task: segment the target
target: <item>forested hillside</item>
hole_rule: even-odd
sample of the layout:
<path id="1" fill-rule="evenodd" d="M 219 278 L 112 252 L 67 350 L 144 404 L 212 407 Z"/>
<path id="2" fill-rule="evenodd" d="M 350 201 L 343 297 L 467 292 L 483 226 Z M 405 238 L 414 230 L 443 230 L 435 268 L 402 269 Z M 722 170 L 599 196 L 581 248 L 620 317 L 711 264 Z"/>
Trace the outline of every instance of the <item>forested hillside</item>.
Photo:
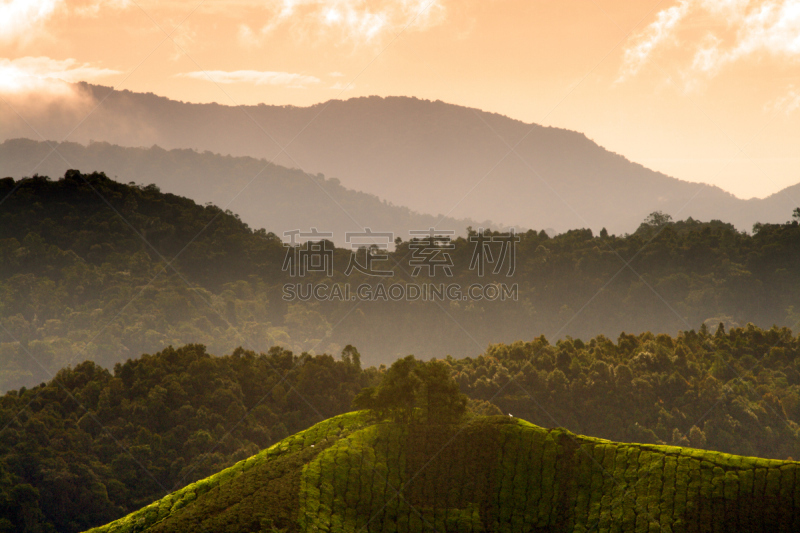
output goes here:
<path id="1" fill-rule="evenodd" d="M 234 157 L 186 149 L 165 150 L 156 146 L 148 148 L 126 148 L 97 141 L 90 144 L 37 142 L 25 139 L 13 139 L 0 143 L 0 177 L 28 178 L 34 171 L 39 175 L 62 176 L 70 168 L 78 168 L 85 172 L 101 171 L 122 183 L 154 184 L 163 191 L 186 197 L 202 205 L 210 203 L 235 212 L 245 223 L 255 228 L 267 228 L 278 236 L 287 231 L 315 227 L 333 233 L 332 241 L 341 246 L 346 246 L 345 233 L 369 227 L 377 231 L 391 231 L 399 235 L 407 232 L 409 228 L 422 229 L 434 226 L 455 230 L 459 235 L 465 235 L 467 226 L 477 226 L 477 222 L 417 213 L 405 207 L 393 205 L 375 196 L 343 187 L 335 176 L 311 175 L 292 167 L 284 167 L 251 157 Z"/>
<path id="2" fill-rule="evenodd" d="M 53 380 L 34 388 L 7 393 L 0 402 L 0 531 L 43 531 L 76 532 L 115 519 L 193 481 L 215 473 L 289 435 L 333 415 L 348 411 L 354 394 L 374 381 L 376 369 L 361 370 L 357 358 L 339 362 L 328 356 L 297 356 L 279 349 L 258 355 L 240 350 L 224 358 L 210 357 L 202 346 L 191 345 L 128 361 L 110 372 L 89 362 L 59 371 Z"/>
<path id="3" fill-rule="evenodd" d="M 361 367 L 360 353 L 348 346 L 338 357 L 295 355 L 275 347 L 264 355 L 242 350 L 223 357 L 210 356 L 202 346 L 193 345 L 132 359 L 108 371 L 88 362 L 62 371 L 42 386 L 6 393 L 0 400 L 0 513 L 16 524 L 25 517 L 60 532 L 74 532 L 115 519 L 193 481 L 225 468 L 324 418 L 347 412 L 360 389 L 376 385 L 386 370 Z M 584 341 L 567 339 L 554 344 L 541 337 L 532 341 L 492 346 L 478 358 L 442 359 L 461 392 L 469 396 L 471 411 L 510 414 L 544 427 L 562 427 L 574 432 L 618 441 L 680 446 L 775 459 L 800 458 L 800 339 L 784 329 L 763 330 L 750 326 L 728 330 L 688 332 L 676 337 L 648 333 L 637 336 L 622 334 L 614 341 L 602 336 Z"/>
<path id="4" fill-rule="evenodd" d="M 517 299 L 425 299 L 395 301 L 385 297 L 365 300 L 285 298 L 284 284 L 299 281 L 282 268 L 288 252 L 280 238 L 264 229 L 253 230 L 231 213 L 159 191 L 157 187 L 124 185 L 99 174 L 70 173 L 63 179 L 0 180 L 0 311 L 0 356 L 3 362 L 0 386 L 4 390 L 41 383 L 65 365 L 90 359 L 107 368 L 130 357 L 188 343 L 202 343 L 214 354 L 229 353 L 238 346 L 264 352 L 277 343 L 295 351 L 338 352 L 349 343 L 358 346 L 367 365 L 386 363 L 413 352 L 417 357 L 476 356 L 492 343 L 532 339 L 542 334 L 554 340 L 568 337 L 590 338 L 601 333 L 615 339 L 621 331 L 676 334 L 710 324 L 794 327 L 800 317 L 796 304 L 800 295 L 800 226 L 795 222 L 759 226 L 756 235 L 742 234 L 723 222 L 671 221 L 661 216 L 650 217 L 633 235 L 617 236 L 577 229 L 551 238 L 543 231 L 528 231 L 518 236 L 513 266 L 510 259 L 498 275 L 490 268 L 483 278 L 471 266 L 476 244 L 462 237 L 451 242 L 452 278 L 437 271 L 414 276 L 410 261 L 421 243 L 406 236 L 380 266 L 395 271 L 391 278 L 378 278 L 355 271 L 345 274 L 352 251 L 332 247 L 332 273 L 312 272 L 301 281 L 325 286 L 367 284 L 373 291 L 393 285 L 456 284 L 465 291 L 472 283 L 518 285 Z"/>
<path id="5" fill-rule="evenodd" d="M 562 430 L 547 430 L 508 416 L 482 417 L 461 426 L 424 426 L 369 422 L 362 413 L 352 413 L 323 422 L 217 474 L 180 490 L 118 521 L 92 531 L 96 533 L 211 531 L 252 532 L 268 530 L 288 531 L 463 532 L 486 531 L 618 531 L 623 532 L 658 531 L 694 532 L 791 531 L 799 528 L 797 462 L 770 461 L 683 448 L 619 443 L 578 436 Z"/>

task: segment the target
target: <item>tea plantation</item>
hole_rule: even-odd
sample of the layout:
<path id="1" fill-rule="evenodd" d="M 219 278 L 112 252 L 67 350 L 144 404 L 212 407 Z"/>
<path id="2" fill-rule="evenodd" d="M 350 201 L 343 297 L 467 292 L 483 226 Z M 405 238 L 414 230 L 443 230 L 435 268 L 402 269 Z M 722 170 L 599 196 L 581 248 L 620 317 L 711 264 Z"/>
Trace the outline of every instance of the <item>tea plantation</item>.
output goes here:
<path id="1" fill-rule="evenodd" d="M 511 417 L 477 417 L 459 426 L 376 423 L 363 411 L 331 418 L 217 474 L 190 485 L 126 517 L 90 531 L 96 533 L 315 531 L 340 532 L 476 532 L 485 531 L 508 532 L 719 532 L 736 531 L 759 532 L 800 531 L 800 463 L 752 458 L 679 447 L 618 443 L 575 435 L 562 429 L 545 429 Z"/>

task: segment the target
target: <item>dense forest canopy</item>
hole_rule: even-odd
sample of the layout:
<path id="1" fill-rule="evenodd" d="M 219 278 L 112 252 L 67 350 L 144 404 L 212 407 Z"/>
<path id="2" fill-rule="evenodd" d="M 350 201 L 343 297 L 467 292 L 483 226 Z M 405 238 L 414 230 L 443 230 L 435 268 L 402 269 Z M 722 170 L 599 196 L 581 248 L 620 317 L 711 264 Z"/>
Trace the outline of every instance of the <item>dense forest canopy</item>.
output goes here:
<path id="1" fill-rule="evenodd" d="M 800 294 L 800 227 L 796 222 L 758 225 L 756 234 L 741 233 L 725 222 L 647 220 L 634 234 L 621 236 L 576 229 L 553 237 L 533 229 L 517 236 L 513 277 L 490 269 L 483 278 L 470 266 L 476 243 L 463 237 L 451 240 L 452 277 L 413 273 L 408 261 L 415 254 L 410 235 L 396 235 L 400 240 L 384 263 L 396 270 L 392 278 L 376 278 L 354 271 L 345 275 L 352 250 L 332 248 L 333 274 L 311 273 L 302 281 L 318 284 L 389 285 L 396 283 L 517 284 L 517 300 L 375 301 L 284 301 L 283 284 L 298 280 L 282 269 L 288 251 L 281 238 L 266 230 L 250 228 L 234 214 L 158 190 L 155 186 L 125 185 L 101 175 L 71 171 L 63 178 L 0 179 L 0 314 L 0 388 L 5 390 L 42 383 L 65 365 L 90 359 L 107 368 L 130 357 L 188 343 L 205 344 L 211 353 L 229 353 L 238 346 L 262 352 L 277 344 L 299 353 L 306 351 L 338 353 L 348 343 L 359 347 L 366 365 L 388 363 L 411 353 L 422 358 L 476 356 L 492 343 L 527 340 L 542 334 L 552 339 L 590 338 L 602 333 L 614 339 L 621 331 L 675 334 L 709 324 L 794 327 L 800 316 L 795 306 Z"/>
<path id="2" fill-rule="evenodd" d="M 7 392 L 0 400 L 0 515 L 8 518 L 0 526 L 15 532 L 26 519 L 46 531 L 74 532 L 115 519 L 197 479 L 202 478 L 251 455 L 286 436 L 336 414 L 347 412 L 360 390 L 372 397 L 383 387 L 394 393 L 412 377 L 409 397 L 417 408 L 427 406 L 418 400 L 430 391 L 414 370 L 431 368 L 432 383 L 446 384 L 437 391 L 458 409 L 460 394 L 467 395 L 471 413 L 512 415 L 545 427 L 560 426 L 577 433 L 619 441 L 687 446 L 751 456 L 783 459 L 800 457 L 800 339 L 785 328 L 761 329 L 750 325 L 733 329 L 703 327 L 677 336 L 620 334 L 614 341 L 602 335 L 588 340 L 566 339 L 551 344 L 543 335 L 527 342 L 493 345 L 479 357 L 458 359 L 448 357 L 429 364 L 405 358 L 407 370 L 394 380 L 385 368 L 361 368 L 359 351 L 348 345 L 339 356 L 296 354 L 277 348 L 261 354 L 239 349 L 224 357 L 210 356 L 203 346 L 191 345 L 125 361 L 110 372 L 89 361 L 59 371 L 55 378 L 37 387 Z M 445 368 L 449 379 L 435 376 Z M 450 389 L 447 383 L 457 383 L 458 391 Z"/>
<path id="3" fill-rule="evenodd" d="M 239 349 L 227 357 L 211 357 L 202 346 L 190 345 L 177 349 L 169 349 L 116 365 L 112 373 L 89 361 L 59 371 L 52 380 L 37 387 L 7 393 L 0 400 L 0 513 L 0 531 L 43 531 L 76 532 L 112 520 L 186 484 L 209 475 L 255 453 L 270 444 L 326 418 L 349 410 L 353 396 L 363 387 L 374 383 L 377 370 L 362 370 L 354 360 L 338 361 L 327 355 L 297 356 L 277 348 L 259 355 Z"/>

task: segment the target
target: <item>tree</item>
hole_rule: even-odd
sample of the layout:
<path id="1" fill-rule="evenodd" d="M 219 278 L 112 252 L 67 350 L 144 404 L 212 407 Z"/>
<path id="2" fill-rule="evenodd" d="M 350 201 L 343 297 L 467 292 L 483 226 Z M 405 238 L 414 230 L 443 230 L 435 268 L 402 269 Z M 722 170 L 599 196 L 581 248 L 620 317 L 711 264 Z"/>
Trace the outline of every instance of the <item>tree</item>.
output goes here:
<path id="1" fill-rule="evenodd" d="M 458 383 L 450 377 L 450 368 L 446 363 L 439 361 L 433 361 L 418 365 L 416 372 L 423 384 L 418 394 L 423 401 L 421 407 L 424 420 L 430 423 L 455 423 L 466 413 L 467 397 L 461 393 Z"/>
<path id="2" fill-rule="evenodd" d="M 349 365 L 353 365 L 356 369 L 361 370 L 361 356 L 358 350 L 352 345 L 349 344 L 342 350 L 341 355 L 342 361 Z"/>
<path id="3" fill-rule="evenodd" d="M 661 227 L 672 222 L 672 217 L 668 214 L 666 214 L 660 211 L 653 212 L 645 219 L 644 223 L 650 226 L 655 227 Z"/>
<path id="4" fill-rule="evenodd" d="M 368 409 L 379 418 L 389 417 L 400 423 L 406 423 L 411 421 L 421 381 L 414 371 L 418 363 L 412 354 L 395 362 L 386 372 L 380 384 L 376 387 L 369 387 L 357 394 L 353 401 L 353 406 L 358 409 Z"/>
<path id="5" fill-rule="evenodd" d="M 389 418 L 399 423 L 407 423 L 418 421 L 426 423 L 455 423 L 466 413 L 467 397 L 460 393 L 459 386 L 450 375 L 450 368 L 446 363 L 438 361 L 425 362 L 417 361 L 412 354 L 397 361 L 388 369 L 379 385 L 363 389 L 354 399 L 353 404 L 354 408 L 370 410 L 378 419 Z"/>

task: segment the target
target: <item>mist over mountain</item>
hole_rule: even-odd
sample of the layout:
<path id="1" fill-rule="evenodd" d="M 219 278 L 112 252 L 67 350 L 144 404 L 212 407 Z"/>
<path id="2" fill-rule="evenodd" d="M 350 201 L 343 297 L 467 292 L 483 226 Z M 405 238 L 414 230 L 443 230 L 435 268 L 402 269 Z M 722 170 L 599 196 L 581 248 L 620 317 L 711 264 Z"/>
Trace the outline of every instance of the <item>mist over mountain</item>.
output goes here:
<path id="1" fill-rule="evenodd" d="M 736 231 L 729 223 L 688 221 L 646 221 L 633 235 L 617 236 L 576 229 L 551 238 L 545 231 L 520 233 L 513 259 L 502 254 L 501 232 L 490 232 L 492 264 L 484 245 L 485 276 L 474 259 L 478 233 L 450 242 L 451 276 L 441 267 L 415 273 L 421 243 L 403 240 L 373 267 L 389 271 L 386 278 L 364 269 L 351 269 L 352 249 L 327 247 L 330 272 L 319 269 L 295 276 L 286 263 L 295 254 L 270 229 L 249 227 L 232 213 L 144 185 L 124 185 L 100 173 L 82 174 L 74 169 L 55 181 L 42 176 L 19 180 L 0 178 L 0 362 L 0 390 L 36 384 L 72 361 L 90 359 L 108 367 L 136 354 L 154 352 L 172 344 L 203 343 L 214 353 L 227 353 L 239 345 L 262 351 L 279 344 L 295 351 L 339 351 L 348 344 L 358 345 L 367 364 L 388 363 L 409 353 L 420 357 L 473 356 L 490 343 L 510 342 L 542 335 L 554 339 L 590 337 L 600 334 L 615 338 L 623 331 L 675 334 L 707 325 L 733 327 L 747 324 L 798 327 L 800 223 L 764 224 L 754 236 Z M 473 286 L 507 287 L 506 297 L 497 292 L 469 293 Z M 412 291 L 446 285 L 458 290 L 447 295 Z M 391 296 L 397 288 L 406 295 Z"/>
<path id="2" fill-rule="evenodd" d="M 341 246 L 347 246 L 345 232 L 361 232 L 365 227 L 377 232 L 390 232 L 407 240 L 409 230 L 421 230 L 433 227 L 455 231 L 464 236 L 469 225 L 489 227 L 490 223 L 421 214 L 381 200 L 374 195 L 353 191 L 342 186 L 337 179 L 327 179 L 321 174 L 313 175 L 250 157 L 233 157 L 185 149 L 165 150 L 156 146 L 149 148 L 128 148 L 97 142 L 86 146 L 76 143 L 50 143 L 14 138 L 0 144 L 0 175 L 20 178 L 33 175 L 61 176 L 72 167 L 85 172 L 102 171 L 120 181 L 155 185 L 165 192 L 188 197 L 202 204 L 211 203 L 223 209 L 233 211 L 252 228 L 267 228 L 278 236 L 292 230 L 308 231 L 313 227 L 320 231 L 333 233 L 332 241 Z"/>
<path id="3" fill-rule="evenodd" d="M 405 97 L 366 97 L 331 101 L 307 107 L 257 105 L 236 107 L 213 104 L 189 104 L 162 97 L 78 83 L 74 100 L 55 100 L 20 117 L 7 110 L 0 127 L 0 139 L 19 137 L 60 139 L 69 134 L 69 140 L 85 143 L 95 139 L 125 146 L 160 146 L 166 149 L 185 148 L 272 160 L 276 163 L 340 179 L 342 186 L 368 193 L 420 212 L 493 221 L 526 227 L 551 227 L 559 231 L 577 227 L 606 228 L 613 233 L 633 232 L 646 215 L 658 209 L 677 218 L 722 219 L 748 232 L 755 222 L 782 222 L 785 212 L 796 205 L 789 189 L 763 200 L 741 200 L 719 188 L 678 180 L 648 169 L 600 147 L 581 133 L 526 123 L 500 115 L 449 104 Z"/>

